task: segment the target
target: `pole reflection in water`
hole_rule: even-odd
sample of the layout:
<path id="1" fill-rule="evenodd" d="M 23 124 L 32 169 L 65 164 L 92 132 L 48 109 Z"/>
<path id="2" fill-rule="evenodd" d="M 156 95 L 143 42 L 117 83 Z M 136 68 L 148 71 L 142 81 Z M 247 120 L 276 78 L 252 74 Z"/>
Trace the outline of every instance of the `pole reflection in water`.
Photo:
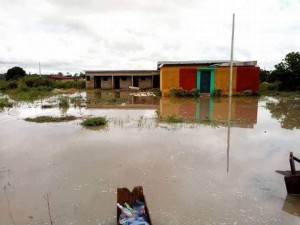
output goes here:
<path id="1" fill-rule="evenodd" d="M 227 174 L 229 171 L 229 160 L 230 144 L 230 134 L 231 118 L 231 105 L 232 97 L 230 96 L 228 100 L 228 123 L 227 138 Z"/>

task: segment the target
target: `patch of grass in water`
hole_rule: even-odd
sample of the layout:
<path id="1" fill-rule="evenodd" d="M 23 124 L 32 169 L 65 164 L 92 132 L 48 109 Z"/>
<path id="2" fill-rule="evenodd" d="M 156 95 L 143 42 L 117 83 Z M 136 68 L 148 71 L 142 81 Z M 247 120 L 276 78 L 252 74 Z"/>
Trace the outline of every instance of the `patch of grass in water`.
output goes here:
<path id="1" fill-rule="evenodd" d="M 31 118 L 26 118 L 25 121 L 40 123 L 44 123 L 57 122 L 65 122 L 74 120 L 78 119 L 74 116 L 68 116 L 60 117 L 44 116 L 37 116 L 39 117 Z"/>
<path id="2" fill-rule="evenodd" d="M 9 99 L 5 97 L 6 98 L 0 98 L 0 111 L 4 109 L 2 108 L 10 108 L 14 105 L 9 101 Z"/>
<path id="3" fill-rule="evenodd" d="M 128 101 L 126 99 L 120 98 L 115 98 L 111 99 L 106 99 L 107 104 L 120 104 L 125 103 Z"/>
<path id="4" fill-rule="evenodd" d="M 175 115 L 170 115 L 172 116 L 167 116 L 162 118 L 162 120 L 168 123 L 183 123 L 184 121 L 183 117 Z"/>
<path id="5" fill-rule="evenodd" d="M 89 127 L 94 126 L 106 125 L 108 121 L 107 121 L 106 117 L 90 117 L 92 118 L 88 118 L 82 121 L 81 124 L 81 125 Z"/>
<path id="6" fill-rule="evenodd" d="M 59 97 L 59 108 L 69 108 L 70 104 L 69 103 L 69 98 L 64 96 L 60 96 L 62 97 Z"/>

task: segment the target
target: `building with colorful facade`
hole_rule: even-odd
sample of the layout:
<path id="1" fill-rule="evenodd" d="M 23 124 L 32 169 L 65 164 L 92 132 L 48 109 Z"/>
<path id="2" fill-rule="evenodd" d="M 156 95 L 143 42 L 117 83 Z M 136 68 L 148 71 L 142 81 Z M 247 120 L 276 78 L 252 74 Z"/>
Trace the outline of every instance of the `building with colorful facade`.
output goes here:
<path id="1" fill-rule="evenodd" d="M 130 87 L 138 87 L 141 89 L 158 88 L 159 86 L 163 96 L 168 96 L 171 89 L 183 89 L 189 91 L 197 88 L 202 94 L 214 94 L 215 91 L 219 91 L 223 94 L 229 94 L 230 62 L 225 60 L 208 60 L 206 61 L 159 61 L 157 64 L 157 70 L 141 70 L 119 71 L 86 71 L 86 85 L 87 89 L 127 89 Z M 252 92 L 258 92 L 259 88 L 259 77 L 260 71 L 256 61 L 245 61 L 247 62 L 233 61 L 232 92 L 234 94 L 247 91 Z"/>

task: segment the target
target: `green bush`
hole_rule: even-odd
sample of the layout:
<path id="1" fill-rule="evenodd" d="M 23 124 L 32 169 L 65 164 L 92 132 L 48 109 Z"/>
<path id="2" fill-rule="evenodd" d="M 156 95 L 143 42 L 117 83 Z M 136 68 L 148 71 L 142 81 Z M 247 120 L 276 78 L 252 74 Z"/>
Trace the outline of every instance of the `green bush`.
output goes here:
<path id="1" fill-rule="evenodd" d="M 89 126 L 93 126 L 106 125 L 108 121 L 107 121 L 106 117 L 91 117 L 93 118 L 88 118 L 82 121 L 81 124 L 81 125 L 91 127 Z"/>
<path id="2" fill-rule="evenodd" d="M 262 82 L 260 85 L 259 91 L 261 92 L 259 93 L 270 92 L 275 92 L 279 91 L 280 83 L 280 82 L 269 83 L 267 82 Z"/>
<path id="3" fill-rule="evenodd" d="M 32 75 L 31 76 L 27 76 L 22 79 L 29 88 L 36 87 L 44 86 L 45 87 L 51 87 L 53 90 L 54 84 L 54 82 L 48 78 L 47 77 Z"/>
<path id="4" fill-rule="evenodd" d="M 190 96 L 195 97 L 199 97 L 201 94 L 199 89 L 193 89 L 189 92 Z"/>
<path id="5" fill-rule="evenodd" d="M 61 96 L 59 99 L 59 108 L 69 108 L 69 98 L 64 96 Z"/>
<path id="6" fill-rule="evenodd" d="M 3 90 L 7 90 L 7 82 L 4 80 L 0 80 L 0 90 L 5 91 Z"/>
<path id="7" fill-rule="evenodd" d="M 155 96 L 160 97 L 162 96 L 162 93 L 160 89 L 156 88 L 152 89 L 151 92 L 153 92 Z"/>
<path id="8" fill-rule="evenodd" d="M 6 87 L 6 89 L 14 89 L 18 88 L 18 82 L 15 80 L 11 81 L 8 81 Z"/>
<path id="9" fill-rule="evenodd" d="M 6 98 L 0 98 L 0 110 L 3 110 L 3 108 L 10 108 L 14 105 L 9 101 L 9 99 L 5 97 Z"/>
<path id="10" fill-rule="evenodd" d="M 172 116 L 168 116 L 162 119 L 168 123 L 181 123 L 183 122 L 183 118 L 179 116 L 173 115 Z"/>
<path id="11" fill-rule="evenodd" d="M 81 81 L 77 82 L 73 81 L 55 81 L 55 88 L 67 89 L 74 88 L 85 88 L 85 81 Z"/>
<path id="12" fill-rule="evenodd" d="M 177 89 L 173 88 L 170 91 L 170 96 L 173 97 L 199 97 L 201 94 L 199 89 L 193 89 L 190 91 L 185 90 L 181 88 Z"/>
<path id="13" fill-rule="evenodd" d="M 170 96 L 173 97 L 186 97 L 188 95 L 188 91 L 187 91 L 183 89 L 178 89 L 172 88 L 170 91 Z"/>

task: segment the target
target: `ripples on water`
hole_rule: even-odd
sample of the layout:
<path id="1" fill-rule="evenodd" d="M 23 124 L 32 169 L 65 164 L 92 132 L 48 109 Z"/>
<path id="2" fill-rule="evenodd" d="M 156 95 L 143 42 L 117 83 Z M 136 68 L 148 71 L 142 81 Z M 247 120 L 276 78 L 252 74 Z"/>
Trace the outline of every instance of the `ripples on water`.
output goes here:
<path id="1" fill-rule="evenodd" d="M 228 121 L 228 98 L 171 99 L 129 95 L 128 93 L 120 93 L 117 101 L 115 94 L 93 92 L 71 94 L 70 99 L 81 96 L 79 101 L 70 101 L 70 107 L 63 110 L 59 109 L 57 97 L 37 101 L 31 104 L 22 103 L 0 113 L 0 147 L 0 182 L 2 190 L 0 194 L 0 224 L 12 224 L 12 217 L 16 224 L 49 224 L 47 206 L 43 196 L 47 193 L 51 193 L 51 211 L 58 224 L 116 224 L 116 188 L 143 185 L 148 204 L 154 224 L 297 224 L 299 220 L 299 198 L 286 195 L 283 177 L 274 170 L 289 170 L 288 155 L 291 150 L 300 157 L 299 123 L 299 99 L 277 98 L 233 98 L 231 105 L 231 117 Z M 60 116 L 61 114 L 79 116 L 78 120 L 65 123 L 40 124 L 25 122 L 23 118 L 44 115 Z M 81 118 L 87 116 L 106 116 L 110 122 L 105 128 L 87 129 L 80 126 Z M 169 123 L 166 118 L 175 116 L 183 119 L 181 123 Z M 42 105 L 54 106 L 42 109 Z"/>

